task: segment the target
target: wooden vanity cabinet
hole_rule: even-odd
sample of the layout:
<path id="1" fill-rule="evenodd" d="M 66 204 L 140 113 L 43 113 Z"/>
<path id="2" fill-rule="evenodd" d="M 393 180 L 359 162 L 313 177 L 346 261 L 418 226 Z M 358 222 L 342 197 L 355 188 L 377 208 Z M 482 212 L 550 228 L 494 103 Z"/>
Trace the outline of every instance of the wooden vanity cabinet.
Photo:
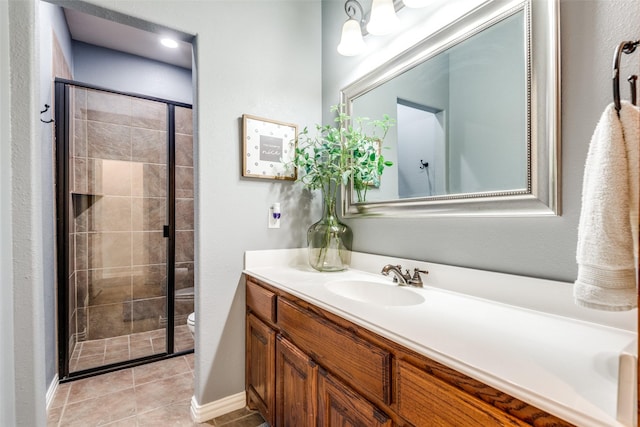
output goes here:
<path id="1" fill-rule="evenodd" d="M 246 288 L 246 300 L 247 306 L 245 342 L 246 350 L 245 382 L 248 406 L 259 411 L 270 425 L 275 425 L 275 390 L 276 336 L 275 322 L 276 296 L 275 292 L 268 290 L 254 282 L 247 281 Z"/>
<path id="2" fill-rule="evenodd" d="M 334 323 L 307 310 L 284 298 L 279 298 L 277 302 L 278 324 L 280 331 L 288 336 L 301 348 L 309 352 L 317 363 L 349 382 L 360 386 L 371 399 L 379 400 L 387 404 L 391 403 L 390 385 L 391 367 L 391 358 L 390 353 L 364 340 L 354 333 L 340 327 Z"/>
<path id="3" fill-rule="evenodd" d="M 404 361 L 399 361 L 397 372 L 398 412 L 402 417 L 416 426 L 422 425 L 424 420 L 430 420 L 431 425 L 446 426 L 468 426 L 472 425 L 489 426 L 527 426 L 528 424 L 474 397 L 435 377 Z"/>
<path id="4" fill-rule="evenodd" d="M 275 398 L 276 416 L 275 426 L 290 427 L 312 427 L 316 425 L 317 389 L 317 376 L 318 368 L 314 361 L 284 337 L 278 335 L 276 347 L 276 394 Z"/>
<path id="5" fill-rule="evenodd" d="M 270 424 L 274 425 L 274 413 L 275 361 L 275 351 L 276 331 L 249 312 L 246 318 L 246 387 L 248 406 L 257 409 Z"/>
<path id="6" fill-rule="evenodd" d="M 318 377 L 318 426 L 335 427 L 349 426 L 376 427 L 390 427 L 393 425 L 390 417 L 361 396 L 325 371 L 321 371 Z"/>
<path id="7" fill-rule="evenodd" d="M 248 310 L 272 325 L 276 323 L 276 306 L 277 296 L 274 290 L 267 289 L 251 280 L 247 280 L 246 287 L 246 304 Z"/>
<path id="8" fill-rule="evenodd" d="M 508 426 L 565 427 L 571 424 L 363 328 L 343 318 L 251 277 L 247 277 L 246 380 L 248 406 L 260 412 L 273 427 L 352 426 L 372 427 L 413 426 Z"/>

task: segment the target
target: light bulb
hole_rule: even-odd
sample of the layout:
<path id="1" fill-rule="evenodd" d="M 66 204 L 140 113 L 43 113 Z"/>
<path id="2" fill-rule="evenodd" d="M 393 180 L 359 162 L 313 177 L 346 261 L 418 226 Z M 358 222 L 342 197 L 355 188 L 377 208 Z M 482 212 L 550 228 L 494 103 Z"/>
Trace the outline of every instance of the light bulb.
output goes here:
<path id="1" fill-rule="evenodd" d="M 373 0 L 369 22 L 367 25 L 367 30 L 370 34 L 377 35 L 383 35 L 391 32 L 399 25 L 399 20 L 395 12 L 393 0 Z"/>
<path id="2" fill-rule="evenodd" d="M 341 41 L 337 48 L 339 53 L 344 56 L 354 56 L 359 54 L 366 48 L 362 35 L 362 31 L 359 22 L 354 19 L 349 19 L 344 23 L 342 31 Z"/>
<path id="3" fill-rule="evenodd" d="M 174 40 L 170 38 L 162 38 L 160 41 L 163 46 L 174 49 L 178 47 L 178 43 Z"/>

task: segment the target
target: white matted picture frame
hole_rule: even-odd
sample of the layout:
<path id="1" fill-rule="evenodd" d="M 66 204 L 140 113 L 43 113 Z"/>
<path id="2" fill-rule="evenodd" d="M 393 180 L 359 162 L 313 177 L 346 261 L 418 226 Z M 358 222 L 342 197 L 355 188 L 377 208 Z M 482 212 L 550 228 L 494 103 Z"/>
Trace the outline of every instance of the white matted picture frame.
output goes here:
<path id="1" fill-rule="evenodd" d="M 297 125 L 245 114 L 243 114 L 243 157 L 242 176 L 268 179 L 293 180 L 297 179 L 296 168 L 287 166 L 294 158 L 298 129 Z"/>

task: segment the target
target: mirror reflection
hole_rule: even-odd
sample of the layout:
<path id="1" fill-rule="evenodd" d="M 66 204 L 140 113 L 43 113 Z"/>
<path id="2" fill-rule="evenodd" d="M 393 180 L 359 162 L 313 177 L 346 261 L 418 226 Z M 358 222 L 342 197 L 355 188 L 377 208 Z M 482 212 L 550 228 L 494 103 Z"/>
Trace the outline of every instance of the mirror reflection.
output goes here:
<path id="1" fill-rule="evenodd" d="M 368 190 L 367 201 L 389 200 L 458 194 L 509 191 L 526 191 L 529 173 L 527 126 L 527 84 L 524 31 L 524 11 L 520 11 L 442 52 L 353 100 L 351 114 L 356 117 L 377 117 L 387 113 L 396 119 L 396 126 L 392 127 L 385 141 L 384 157 L 396 165 L 385 171 L 379 188 Z"/>
<path id="2" fill-rule="evenodd" d="M 343 89 L 341 94 L 346 113 L 353 117 L 381 117 L 388 113 L 396 122 L 385 139 L 382 154 L 395 165 L 385 170 L 378 187 L 368 189 L 366 201 L 359 200 L 350 187 L 345 189 L 343 208 L 345 216 L 368 215 L 466 215 L 557 214 L 557 204 L 557 108 L 557 2 L 512 1 L 504 2 L 490 1 Z"/>

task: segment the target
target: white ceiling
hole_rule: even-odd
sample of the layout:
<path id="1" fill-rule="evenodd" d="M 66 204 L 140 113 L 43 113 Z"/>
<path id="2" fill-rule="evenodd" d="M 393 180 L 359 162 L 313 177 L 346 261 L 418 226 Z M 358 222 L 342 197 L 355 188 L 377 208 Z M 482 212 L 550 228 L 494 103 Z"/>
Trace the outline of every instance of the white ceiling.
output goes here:
<path id="1" fill-rule="evenodd" d="M 164 35 L 143 30 L 91 15 L 72 9 L 63 9 L 72 39 L 83 42 L 155 60 L 189 69 L 192 67 L 192 47 L 190 43 L 173 38 L 178 42 L 178 48 L 174 49 L 167 48 L 160 44 L 160 39 Z"/>

